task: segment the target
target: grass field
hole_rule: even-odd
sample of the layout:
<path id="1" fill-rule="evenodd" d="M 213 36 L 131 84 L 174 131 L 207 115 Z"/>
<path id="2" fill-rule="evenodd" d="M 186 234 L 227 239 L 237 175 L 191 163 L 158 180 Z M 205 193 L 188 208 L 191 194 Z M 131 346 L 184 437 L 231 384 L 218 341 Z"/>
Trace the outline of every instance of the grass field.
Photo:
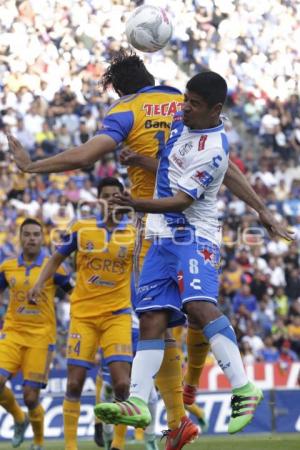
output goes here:
<path id="1" fill-rule="evenodd" d="M 247 435 L 243 436 L 227 437 L 202 437 L 194 443 L 185 447 L 188 450 L 194 450 L 198 449 L 209 450 L 300 450 L 300 434 L 277 434 L 260 437 Z M 52 441 L 48 441 L 45 446 L 45 450 L 64 450 L 64 446 L 62 442 Z M 79 450 L 94 450 L 98 448 L 92 441 L 81 441 L 78 446 Z M 129 450 L 144 450 L 143 445 L 129 443 L 125 448 Z M 12 447 L 7 443 L 3 444 L 0 444 L 0 450 L 8 450 Z M 29 445 L 26 441 L 20 448 L 20 450 L 29 448 Z M 163 449 L 165 445 L 161 444 L 160 448 Z"/>

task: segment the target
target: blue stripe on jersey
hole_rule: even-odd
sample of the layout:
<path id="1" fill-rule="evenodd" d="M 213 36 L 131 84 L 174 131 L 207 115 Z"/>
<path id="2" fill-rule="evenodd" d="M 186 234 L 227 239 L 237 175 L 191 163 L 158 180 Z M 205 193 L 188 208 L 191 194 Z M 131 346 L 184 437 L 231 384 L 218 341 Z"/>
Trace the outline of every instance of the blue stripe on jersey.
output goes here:
<path id="1" fill-rule="evenodd" d="M 63 287 L 68 283 L 70 282 L 70 276 L 66 274 L 63 274 L 55 273 L 54 278 L 54 283 L 58 286 Z"/>
<path id="2" fill-rule="evenodd" d="M 112 113 L 106 116 L 103 121 L 103 128 L 98 133 L 99 135 L 104 134 L 109 136 L 114 139 L 117 144 L 125 140 L 132 129 L 134 122 L 134 116 L 132 111 L 128 111 L 126 112 Z"/>
<path id="3" fill-rule="evenodd" d="M 139 90 L 138 93 L 151 92 L 169 93 L 173 93 L 182 94 L 178 89 L 170 86 L 158 85 L 160 86 L 148 86 Z"/>
<path id="4" fill-rule="evenodd" d="M 222 145 L 222 146 L 224 150 L 226 155 L 228 155 L 229 151 L 229 145 L 227 137 L 225 133 L 221 133 Z"/>
<path id="5" fill-rule="evenodd" d="M 0 289 L 3 290 L 8 286 L 8 285 L 7 281 L 5 277 L 5 273 L 4 272 L 0 272 Z"/>
<path id="6" fill-rule="evenodd" d="M 70 234 L 65 234 L 62 238 L 63 243 L 59 245 L 56 247 L 56 251 L 63 255 L 68 256 L 73 252 L 77 250 L 77 232 L 74 232 Z"/>
<path id="7" fill-rule="evenodd" d="M 174 145 L 180 137 L 184 126 L 182 120 L 175 120 L 172 124 L 171 130 L 170 137 L 162 151 L 161 156 L 159 167 L 157 173 L 157 193 L 159 198 L 172 197 L 173 193 L 170 186 L 168 174 L 169 172 L 169 157 Z M 188 223 L 183 213 L 165 213 L 164 215 L 167 221 L 169 226 L 184 225 Z M 179 113 L 174 116 L 174 118 L 183 115 Z"/>

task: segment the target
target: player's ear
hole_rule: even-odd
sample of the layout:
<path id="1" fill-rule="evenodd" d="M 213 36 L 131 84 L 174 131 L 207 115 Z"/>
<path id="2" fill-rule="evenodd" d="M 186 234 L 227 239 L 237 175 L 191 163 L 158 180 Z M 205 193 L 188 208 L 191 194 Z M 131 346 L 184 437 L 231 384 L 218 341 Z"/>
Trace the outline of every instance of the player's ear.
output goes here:
<path id="1" fill-rule="evenodd" d="M 222 103 L 218 103 L 214 105 L 211 109 L 211 116 L 214 117 L 219 117 L 219 116 L 221 113 L 223 105 Z"/>

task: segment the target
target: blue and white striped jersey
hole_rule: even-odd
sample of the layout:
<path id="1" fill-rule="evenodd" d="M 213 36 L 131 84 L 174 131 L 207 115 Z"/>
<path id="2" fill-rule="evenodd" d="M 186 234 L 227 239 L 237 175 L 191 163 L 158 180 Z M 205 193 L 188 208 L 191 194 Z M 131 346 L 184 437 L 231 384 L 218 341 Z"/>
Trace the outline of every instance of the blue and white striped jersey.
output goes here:
<path id="1" fill-rule="evenodd" d="M 221 243 L 221 227 L 218 220 L 217 203 L 217 195 L 228 167 L 229 148 L 223 124 L 211 129 L 197 130 L 190 129 L 183 124 L 181 112 L 174 116 L 170 137 L 162 152 L 156 180 L 155 198 L 161 198 L 173 196 L 179 191 L 183 191 L 193 198 L 194 202 L 183 213 L 148 214 L 146 228 L 146 237 L 151 239 L 155 236 L 164 237 L 172 237 L 174 229 L 182 227 L 192 229 L 196 235 L 205 238 L 218 245 Z"/>

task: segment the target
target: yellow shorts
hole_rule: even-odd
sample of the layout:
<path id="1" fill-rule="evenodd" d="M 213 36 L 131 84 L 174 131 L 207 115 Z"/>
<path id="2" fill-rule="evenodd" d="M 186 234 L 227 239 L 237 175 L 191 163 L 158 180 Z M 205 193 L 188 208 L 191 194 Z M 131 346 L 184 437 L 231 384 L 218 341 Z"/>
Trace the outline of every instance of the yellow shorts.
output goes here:
<path id="1" fill-rule="evenodd" d="M 9 335 L 1 334 L 0 341 L 0 374 L 9 378 L 21 370 L 24 380 L 23 385 L 29 385 L 36 388 L 44 388 L 47 384 L 50 365 L 52 361 L 55 348 L 55 345 L 50 345 L 46 348 L 36 348 L 23 346 L 13 340 L 13 338 L 10 339 Z"/>
<path id="2" fill-rule="evenodd" d="M 87 320 L 72 318 L 70 324 L 68 340 L 67 359 L 68 364 L 84 367 L 89 369 L 94 366 L 96 354 L 99 348 L 102 348 L 105 363 L 108 364 L 112 362 L 119 361 L 132 362 L 131 321 L 131 313 L 123 313 L 119 310 L 114 313 L 106 314 L 98 318 Z"/>

